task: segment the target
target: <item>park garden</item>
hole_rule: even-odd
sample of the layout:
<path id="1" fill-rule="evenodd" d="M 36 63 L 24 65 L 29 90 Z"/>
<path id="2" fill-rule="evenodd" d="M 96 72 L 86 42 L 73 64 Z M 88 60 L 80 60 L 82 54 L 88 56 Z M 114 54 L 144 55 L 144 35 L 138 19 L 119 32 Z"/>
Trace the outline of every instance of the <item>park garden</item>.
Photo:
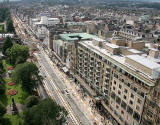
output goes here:
<path id="1" fill-rule="evenodd" d="M 57 103 L 50 99 L 46 99 L 42 100 L 41 98 L 36 95 L 35 95 L 37 87 L 42 84 L 42 82 L 43 78 L 39 75 L 39 71 L 37 66 L 32 62 L 27 60 L 30 58 L 29 49 L 27 46 L 18 44 L 13 44 L 11 38 L 6 38 L 2 50 L 3 55 L 4 55 L 0 60 L 0 115 L 0 125 L 43 125 L 45 124 L 50 125 L 54 124 L 57 125 L 61 125 L 65 122 L 65 118 L 68 114 L 64 107 L 57 105 Z"/>

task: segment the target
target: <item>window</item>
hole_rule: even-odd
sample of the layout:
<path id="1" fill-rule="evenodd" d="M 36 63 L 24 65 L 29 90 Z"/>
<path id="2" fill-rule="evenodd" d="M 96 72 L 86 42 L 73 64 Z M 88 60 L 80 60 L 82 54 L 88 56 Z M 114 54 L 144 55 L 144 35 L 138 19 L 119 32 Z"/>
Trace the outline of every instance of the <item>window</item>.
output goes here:
<path id="1" fill-rule="evenodd" d="M 121 114 L 124 115 L 124 111 L 122 109 Z"/>
<path id="2" fill-rule="evenodd" d="M 118 107 L 120 106 L 116 105 L 116 109 L 120 108 Z"/>
<path id="3" fill-rule="evenodd" d="M 121 95 L 121 93 L 118 89 L 118 94 Z"/>
<path id="4" fill-rule="evenodd" d="M 137 104 L 136 109 L 138 112 L 140 109 L 140 108 Z"/>
<path id="5" fill-rule="evenodd" d="M 115 110 L 114 113 L 117 117 L 118 115 L 118 114 Z"/>
<path id="6" fill-rule="evenodd" d="M 119 119 L 123 122 L 123 119 L 120 115 Z"/>
<path id="7" fill-rule="evenodd" d="M 135 99 L 134 98 L 134 96 L 132 92 L 131 94 L 131 98 Z"/>
<path id="8" fill-rule="evenodd" d="M 127 95 L 128 90 L 126 89 L 124 91 Z"/>
<path id="9" fill-rule="evenodd" d="M 114 100 L 116 96 L 114 92 L 112 92 L 111 95 L 111 96 Z"/>
<path id="10" fill-rule="evenodd" d="M 134 86 L 134 91 L 137 92 L 137 88 L 135 87 Z"/>
<path id="11" fill-rule="evenodd" d="M 114 77 L 118 79 L 118 75 L 115 73 L 114 72 Z"/>
<path id="12" fill-rule="evenodd" d="M 111 106 L 110 107 L 110 108 L 113 112 L 113 107 Z"/>
<path id="13" fill-rule="evenodd" d="M 119 88 L 121 89 L 122 87 L 123 86 L 119 84 Z"/>
<path id="14" fill-rule="evenodd" d="M 129 105 L 127 108 L 127 112 L 131 115 L 133 114 L 133 110 Z"/>
<path id="15" fill-rule="evenodd" d="M 124 79 L 121 79 L 122 82 L 124 82 Z"/>
<path id="16" fill-rule="evenodd" d="M 140 115 L 136 112 L 135 113 L 134 111 L 133 118 L 139 122 L 140 118 Z"/>
<path id="17" fill-rule="evenodd" d="M 122 100 L 121 107 L 124 109 L 126 109 L 126 105 L 127 106 L 125 102 L 123 101 Z"/>
<path id="18" fill-rule="evenodd" d="M 117 96 L 116 101 L 119 105 L 121 103 L 121 99 Z"/>
<path id="19" fill-rule="evenodd" d="M 137 125 L 134 121 L 133 124 L 133 125 Z"/>
<path id="20" fill-rule="evenodd" d="M 141 92 L 141 95 L 144 99 L 144 94 L 145 93 Z"/>
<path id="21" fill-rule="evenodd" d="M 133 101 L 131 100 L 130 99 L 130 104 L 133 105 Z"/>
<path id="22" fill-rule="evenodd" d="M 115 86 L 116 85 L 116 81 L 114 81 Z"/>
<path id="23" fill-rule="evenodd" d="M 127 85 L 129 88 L 131 84 L 129 83 Z"/>
<path id="24" fill-rule="evenodd" d="M 113 90 L 115 90 L 115 87 L 113 85 Z"/>
<path id="25" fill-rule="evenodd" d="M 137 102 L 140 104 L 142 103 L 142 102 L 139 98 Z"/>
<path id="26" fill-rule="evenodd" d="M 129 125 L 126 121 L 125 124 L 125 125 Z"/>
<path id="27" fill-rule="evenodd" d="M 125 94 L 123 97 L 126 101 L 126 97 L 127 98 Z"/>

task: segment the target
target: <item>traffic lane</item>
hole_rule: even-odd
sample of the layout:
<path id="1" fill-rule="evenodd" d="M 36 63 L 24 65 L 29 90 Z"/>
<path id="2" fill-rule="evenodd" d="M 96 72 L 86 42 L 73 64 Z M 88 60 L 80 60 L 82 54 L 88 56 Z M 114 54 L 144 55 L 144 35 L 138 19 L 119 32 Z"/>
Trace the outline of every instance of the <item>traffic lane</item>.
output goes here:
<path id="1" fill-rule="evenodd" d="M 48 98 L 49 97 L 46 91 L 43 86 L 44 85 L 40 85 L 38 88 L 41 96 L 42 96 L 42 99 Z"/>
<path id="2" fill-rule="evenodd" d="M 56 102 L 60 105 L 62 105 L 62 103 L 58 96 L 51 83 L 46 77 L 45 79 L 46 75 L 44 71 L 44 69 L 42 70 L 40 70 L 42 74 L 43 78 L 44 77 L 47 84 L 46 84 L 52 93 Z"/>
<path id="3" fill-rule="evenodd" d="M 51 90 L 53 95 L 51 96 L 54 96 L 55 101 L 60 105 L 62 105 L 63 104 L 59 98 L 56 92 L 55 90 L 54 92 L 53 86 L 52 86 L 50 81 L 47 79 L 46 78 L 46 82 L 48 85 L 49 90 L 50 88 L 50 92 Z M 70 116 L 67 116 L 66 119 L 67 123 L 72 123 L 72 125 L 74 125 L 73 121 Z M 42 70 L 40 70 L 43 76 L 45 77 L 46 75 L 44 71 L 45 70 L 40 69 Z"/>
<path id="4" fill-rule="evenodd" d="M 78 120 L 79 118 L 81 122 L 82 120 L 84 125 L 89 125 L 90 123 L 88 119 L 87 120 L 86 116 L 84 116 L 83 112 L 79 109 L 78 105 L 75 103 L 73 99 L 69 98 L 68 97 L 68 96 L 63 97 L 66 99 L 67 99 L 68 104 L 71 106 L 74 112 L 78 118 Z M 61 88 L 62 92 L 65 88 L 66 90 L 66 88 L 62 82 L 61 79 L 60 81 L 58 77 L 57 79 L 57 75 L 52 71 L 50 66 L 46 60 L 45 62 L 45 57 L 43 57 L 40 53 L 41 57 L 42 61 L 43 59 L 43 63 L 48 72 L 48 73 L 52 74 L 52 75 L 54 78 L 55 83 L 60 90 Z"/>
<path id="5" fill-rule="evenodd" d="M 88 120 L 84 113 L 81 111 L 76 113 L 76 110 L 75 111 L 75 112 L 78 116 L 78 117 L 83 124 L 84 125 L 88 125 L 92 124 L 90 120 Z M 69 96 L 68 95 L 68 99 L 67 99 L 69 103 L 69 105 L 75 109 L 80 109 L 78 108 L 80 107 L 76 104 L 78 103 L 74 103 L 76 102 Z M 77 110 L 77 111 L 78 111 L 79 110 Z M 84 118 L 84 116 L 85 116 L 85 117 Z"/>

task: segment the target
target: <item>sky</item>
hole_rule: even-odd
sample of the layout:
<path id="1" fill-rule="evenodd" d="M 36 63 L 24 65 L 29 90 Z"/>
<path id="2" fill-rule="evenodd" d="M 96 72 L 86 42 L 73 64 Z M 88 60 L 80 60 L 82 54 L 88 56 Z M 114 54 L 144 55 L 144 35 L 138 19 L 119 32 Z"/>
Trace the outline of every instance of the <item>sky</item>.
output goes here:
<path id="1" fill-rule="evenodd" d="M 138 1 L 149 1 L 156 2 L 160 2 L 160 0 L 135 0 Z M 19 1 L 17 0 L 9 0 L 12 1 Z M 4 0 L 0 0 L 0 2 L 2 1 Z M 132 1 L 133 1 L 134 0 L 132 0 Z"/>

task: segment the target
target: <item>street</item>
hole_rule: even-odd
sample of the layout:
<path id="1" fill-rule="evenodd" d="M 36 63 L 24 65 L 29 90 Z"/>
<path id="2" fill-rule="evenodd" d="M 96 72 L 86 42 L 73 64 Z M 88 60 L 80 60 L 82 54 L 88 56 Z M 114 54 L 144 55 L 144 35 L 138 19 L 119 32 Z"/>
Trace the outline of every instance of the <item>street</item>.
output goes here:
<path id="1" fill-rule="evenodd" d="M 79 95 L 75 89 L 75 88 L 70 85 L 70 81 L 66 79 L 64 75 L 59 71 L 57 67 L 53 67 L 54 64 L 53 63 L 49 58 L 42 48 L 42 46 L 37 45 L 38 49 L 39 47 L 39 52 L 34 53 L 34 54 L 38 61 L 37 66 L 38 66 L 40 71 L 40 75 L 42 75 L 44 79 L 43 82 L 43 86 L 39 86 L 38 89 L 38 91 L 41 97 L 43 98 L 47 98 L 49 97 L 54 100 L 60 105 L 64 106 L 68 112 L 69 114 L 67 118 L 67 123 L 71 125 L 89 125 L 98 124 L 96 125 L 102 124 L 101 121 L 101 117 L 98 116 L 100 115 L 95 114 L 95 111 L 92 111 L 92 110 L 88 103 L 84 102 Z M 34 36 L 34 34 L 27 24 L 24 24 L 18 16 L 13 16 L 13 20 L 14 19 L 16 24 L 18 24 L 17 28 L 18 35 L 20 35 L 23 42 L 24 42 L 28 41 L 27 45 L 37 41 Z M 30 35 L 30 37 L 26 36 L 28 35 L 24 33 L 24 27 L 26 30 Z M 67 94 L 66 92 L 67 90 Z"/>

